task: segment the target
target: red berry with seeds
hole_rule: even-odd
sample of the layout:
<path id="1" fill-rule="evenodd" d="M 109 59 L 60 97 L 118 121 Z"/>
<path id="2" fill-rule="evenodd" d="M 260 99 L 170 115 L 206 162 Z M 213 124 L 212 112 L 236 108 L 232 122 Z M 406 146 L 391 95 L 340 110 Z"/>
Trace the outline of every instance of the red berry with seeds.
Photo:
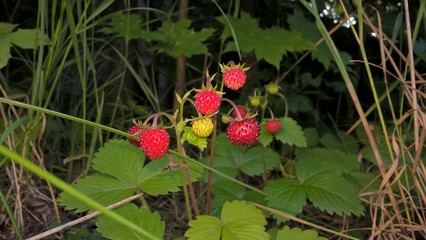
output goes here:
<path id="1" fill-rule="evenodd" d="M 240 64 L 236 65 L 232 62 L 231 62 L 226 65 L 220 65 L 222 73 L 223 73 L 223 81 L 225 86 L 233 90 L 237 90 L 243 87 L 246 81 L 246 76 L 245 71 L 249 69 L 250 68 L 244 68 L 244 64 L 240 66 Z"/>
<path id="2" fill-rule="evenodd" d="M 266 121 L 265 126 L 266 129 L 269 133 L 274 134 L 278 133 L 281 129 L 281 124 L 279 120 L 268 120 L 270 121 Z"/>
<path id="3" fill-rule="evenodd" d="M 237 111 L 240 113 L 242 119 L 243 117 L 243 120 L 246 116 L 248 112 L 247 108 L 246 108 L 242 106 L 237 106 L 237 109 L 234 109 L 232 112 L 232 116 L 235 120 L 238 116 Z"/>
<path id="4" fill-rule="evenodd" d="M 221 99 L 218 93 L 214 91 L 210 90 L 201 90 L 195 97 L 195 108 L 201 113 L 205 115 L 211 114 L 219 110 L 220 102 Z"/>
<path id="5" fill-rule="evenodd" d="M 149 159 L 153 160 L 164 157 L 166 155 L 169 148 L 170 141 L 170 137 L 166 130 L 162 128 L 156 128 L 154 129 L 147 129 L 143 131 L 140 135 L 140 145 L 142 150 Z"/>
<path id="6" fill-rule="evenodd" d="M 134 125 L 136 126 L 132 126 L 128 131 L 128 133 L 132 135 L 140 137 L 138 136 L 141 134 L 143 130 L 140 126 Z M 135 139 L 131 138 L 128 138 L 128 141 L 133 145 L 136 147 L 140 147 L 140 140 Z"/>
<path id="7" fill-rule="evenodd" d="M 254 144 L 258 142 L 258 140 L 260 133 L 260 127 L 258 123 L 255 119 L 251 118 L 247 118 L 240 121 L 232 121 L 227 128 L 226 133 L 227 136 L 229 141 L 234 145 L 239 146 L 249 146 Z"/>

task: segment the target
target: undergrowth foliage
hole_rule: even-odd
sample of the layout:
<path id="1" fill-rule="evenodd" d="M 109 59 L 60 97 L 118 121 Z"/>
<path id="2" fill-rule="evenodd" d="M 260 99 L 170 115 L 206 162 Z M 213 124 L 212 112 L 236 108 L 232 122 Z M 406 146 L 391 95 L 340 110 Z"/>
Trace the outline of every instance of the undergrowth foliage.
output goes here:
<path id="1" fill-rule="evenodd" d="M 0 238 L 23 238 L 50 229 L 29 239 L 41 239 L 59 233 L 58 238 L 159 239 L 222 240 L 245 239 L 312 240 L 337 239 L 422 239 L 426 237 L 424 230 L 426 195 L 425 151 L 424 74 L 418 69 L 424 69 L 426 58 L 424 24 L 426 1 L 369 1 L 374 7 L 357 0 L 350 4 L 345 1 L 242 1 L 222 1 L 193 1 L 190 6 L 167 1 L 123 1 L 123 7 L 114 0 L 96 1 L 16 1 L 16 8 L 4 0 L 8 21 L 0 20 L 0 155 L 0 201 Z M 12 19 L 22 2 L 22 9 L 37 5 L 37 15 L 18 25 Z M 73 222 L 58 226 L 65 216 Z M 78 229 L 78 224 L 86 221 L 87 225 Z"/>

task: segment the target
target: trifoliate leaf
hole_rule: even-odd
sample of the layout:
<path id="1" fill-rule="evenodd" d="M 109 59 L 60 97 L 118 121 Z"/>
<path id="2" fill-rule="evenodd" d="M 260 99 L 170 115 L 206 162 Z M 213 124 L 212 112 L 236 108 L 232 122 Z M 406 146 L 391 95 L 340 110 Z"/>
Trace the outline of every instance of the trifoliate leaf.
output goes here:
<path id="1" fill-rule="evenodd" d="M 192 127 L 188 126 L 184 127 L 184 133 L 182 137 L 183 139 L 184 140 L 193 145 L 196 146 L 202 150 L 203 150 L 207 147 L 208 143 L 206 138 L 201 138 L 199 137 L 193 132 Z"/>
<path id="2" fill-rule="evenodd" d="M 184 234 L 189 240 L 208 239 L 215 240 L 224 239 L 259 240 L 268 239 L 271 237 L 265 231 L 266 220 L 261 211 L 253 206 L 248 204 L 244 201 L 235 201 L 231 202 L 226 202 L 222 208 L 221 219 L 211 216 L 197 216 L 197 219 L 190 221 L 190 229 Z"/>
<path id="3" fill-rule="evenodd" d="M 141 15 L 134 13 L 133 14 L 121 12 L 117 12 L 111 15 L 111 21 L 105 27 L 101 29 L 101 32 L 112 34 L 116 34 L 119 38 L 120 37 L 124 38 L 127 43 L 130 39 L 135 39 L 143 37 L 143 31 L 142 20 Z"/>
<path id="4" fill-rule="evenodd" d="M 140 149 L 133 146 L 128 141 L 122 140 L 110 140 L 95 154 L 95 158 L 93 160 L 93 168 L 98 171 L 109 175 L 117 178 L 133 186 L 137 187 L 139 182 L 139 178 L 141 178 L 140 171 L 143 168 L 145 160 L 145 156 Z"/>
<path id="5" fill-rule="evenodd" d="M 155 32 L 152 31 L 143 33 L 143 38 L 149 41 L 156 41 L 159 43 L 152 48 L 160 52 L 163 52 L 171 56 L 176 57 L 182 55 L 187 57 L 191 57 L 192 55 L 203 54 L 208 52 L 207 47 L 203 43 L 215 30 L 212 28 L 205 28 L 197 32 L 189 28 L 191 24 L 191 21 L 187 19 L 182 19 L 179 21 L 174 23 L 168 20 L 163 22 L 161 27 Z"/>
<path id="6" fill-rule="evenodd" d="M 276 139 L 281 141 L 281 142 L 285 144 L 293 145 L 300 147 L 306 147 L 307 143 L 303 132 L 301 127 L 297 124 L 297 122 L 290 118 L 286 117 L 281 119 L 280 120 L 281 126 L 281 130 L 276 134 L 275 135 Z"/>
<path id="7" fill-rule="evenodd" d="M 161 220 L 160 216 L 157 212 L 151 213 L 149 209 L 145 207 L 138 208 L 135 204 L 131 203 L 120 207 L 114 210 L 115 212 L 123 217 L 129 221 L 141 227 L 148 232 L 154 236 L 158 237 L 159 239 L 163 239 L 165 228 L 165 222 Z M 113 220 L 107 217 L 108 216 L 101 215 L 96 223 L 98 231 L 106 238 L 118 240 L 141 239 L 148 239 L 143 235 L 133 231 L 117 223 Z"/>
<path id="8" fill-rule="evenodd" d="M 284 228 L 278 231 L 276 236 L 276 240 L 327 240 L 327 238 L 318 236 L 317 232 L 313 230 L 303 230 L 299 228 L 295 227 L 290 229 L 288 226 L 284 226 Z"/>
<path id="9" fill-rule="evenodd" d="M 305 207 L 307 197 L 299 182 L 294 179 L 287 179 L 283 178 L 281 179 L 273 180 L 266 185 L 265 192 L 271 196 L 267 198 L 267 203 L 268 207 L 293 215 L 299 214 L 303 209 L 304 205 Z M 287 220 L 279 216 L 275 215 L 273 216 L 281 221 Z"/>
<path id="10" fill-rule="evenodd" d="M 106 206 L 114 203 L 129 197 L 133 195 L 136 189 L 125 182 L 113 178 L 102 176 L 88 176 L 84 178 L 77 181 L 73 186 L 77 190 L 89 197 Z M 90 209 L 86 205 L 82 203 L 64 191 L 60 196 L 58 200 L 61 205 L 65 206 L 67 210 L 75 209 L 75 212 L 82 212 Z"/>
<path id="11" fill-rule="evenodd" d="M 240 147 L 232 145 L 228 140 L 225 134 L 221 133 L 216 138 L 216 144 L 213 162 L 213 168 L 214 168 L 232 177 L 235 177 L 239 171 L 251 176 L 258 175 L 277 166 L 280 160 L 280 155 L 271 149 L 260 146 L 248 147 Z M 215 181 L 222 178 L 214 174 L 211 178 Z M 205 158 L 201 161 L 205 163 L 209 162 L 209 158 Z"/>
<path id="12" fill-rule="evenodd" d="M 266 130 L 265 125 L 263 122 L 261 125 L 261 133 L 259 137 L 259 141 L 262 145 L 266 147 L 267 146 L 271 143 L 273 139 L 273 135 Z"/>

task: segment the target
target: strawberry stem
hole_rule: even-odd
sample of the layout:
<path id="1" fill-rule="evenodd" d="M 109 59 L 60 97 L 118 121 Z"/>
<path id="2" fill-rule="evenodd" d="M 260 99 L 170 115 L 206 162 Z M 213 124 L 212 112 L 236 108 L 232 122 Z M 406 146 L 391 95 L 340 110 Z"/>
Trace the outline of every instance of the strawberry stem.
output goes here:
<path id="1" fill-rule="evenodd" d="M 274 120 L 275 119 L 274 116 L 272 109 L 268 106 L 266 108 L 268 109 L 271 116 L 271 119 Z"/>
<path id="2" fill-rule="evenodd" d="M 237 119 L 241 119 L 239 120 L 243 119 L 240 113 L 236 104 L 231 100 L 227 98 L 223 98 L 220 100 L 225 101 L 232 105 L 233 108 L 237 115 Z"/>
<path id="3" fill-rule="evenodd" d="M 285 110 L 284 115 L 284 117 L 287 117 L 288 115 L 288 106 L 286 97 L 281 93 L 277 93 L 276 95 L 281 97 L 284 101 Z"/>

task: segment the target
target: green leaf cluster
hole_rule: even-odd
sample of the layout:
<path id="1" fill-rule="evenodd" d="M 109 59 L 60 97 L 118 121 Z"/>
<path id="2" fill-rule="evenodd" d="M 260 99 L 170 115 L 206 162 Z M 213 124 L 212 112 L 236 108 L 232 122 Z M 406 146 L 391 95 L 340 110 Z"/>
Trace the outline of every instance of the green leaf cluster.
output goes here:
<path id="1" fill-rule="evenodd" d="M 156 31 L 144 31 L 141 37 L 148 41 L 154 41 L 158 43 L 151 48 L 161 53 L 165 53 L 173 57 L 176 57 L 182 55 L 186 57 L 190 57 L 194 55 L 200 54 L 204 54 L 208 52 L 207 48 L 203 42 L 208 39 L 208 37 L 212 35 L 215 30 L 212 28 L 205 28 L 199 31 L 195 31 L 190 28 L 191 21 L 187 19 L 182 19 L 177 22 L 172 22 L 169 20 L 164 21 L 161 27 Z"/>
<path id="2" fill-rule="evenodd" d="M 230 240 L 236 239 L 245 240 L 255 240 L 270 239 L 269 234 L 265 232 L 266 221 L 261 210 L 257 209 L 253 206 L 248 204 L 244 201 L 234 201 L 232 202 L 226 202 L 223 206 L 220 219 L 216 217 L 207 215 L 199 215 L 196 219 L 189 222 L 190 228 L 186 231 L 185 236 L 190 240 L 206 239 L 217 240 L 223 239 Z"/>
<path id="3" fill-rule="evenodd" d="M 331 214 L 345 215 L 349 215 L 353 214 L 359 216 L 363 214 L 363 207 L 358 195 L 362 187 L 374 179 L 374 175 L 372 174 L 359 171 L 359 163 L 354 155 L 347 154 L 337 150 L 316 148 L 314 149 L 299 149 L 295 166 L 296 179 L 285 178 L 274 180 L 268 183 L 265 190 L 270 196 L 268 199 L 268 206 L 293 215 L 300 213 L 305 205 L 307 198 L 318 208 Z"/>
<path id="4" fill-rule="evenodd" d="M 8 61 L 11 56 L 10 52 L 10 48 L 14 45 L 24 49 L 35 49 L 41 45 L 46 45 L 50 43 L 49 37 L 38 29 L 19 29 L 16 31 L 12 31 L 19 25 L 8 23 L 0 22 L 0 69 L 7 65 Z"/>
<path id="5" fill-rule="evenodd" d="M 248 13 L 242 12 L 240 18 L 236 18 L 232 16 L 221 16 L 216 19 L 224 25 L 224 29 L 220 38 L 225 41 L 229 38 L 234 37 L 233 41 L 229 41 L 224 51 L 234 51 L 239 48 L 242 52 L 249 53 L 253 52 L 258 60 L 263 59 L 277 68 L 279 67 L 283 55 L 284 55 L 288 52 L 298 52 L 306 50 L 314 50 L 315 48 L 314 44 L 309 40 L 305 38 L 299 32 L 287 31 L 281 28 L 275 26 L 267 29 L 263 29 L 259 27 L 259 20 L 251 17 Z M 231 28 L 235 31 L 235 35 L 233 36 Z M 230 26 L 228 23 L 227 18 L 229 20 Z"/>
<path id="6" fill-rule="evenodd" d="M 95 158 L 93 161 L 95 173 L 77 181 L 74 185 L 76 189 L 104 205 L 109 205 L 116 202 L 131 196 L 136 192 L 142 192 L 151 195 L 159 195 L 179 191 L 179 186 L 181 186 L 181 174 L 180 169 L 170 170 L 164 170 L 169 164 L 169 156 L 147 163 L 144 155 L 139 148 L 136 148 L 126 141 L 122 140 L 111 140 L 95 154 Z M 73 209 L 77 212 L 91 210 L 84 204 L 78 201 L 66 193 L 61 193 L 58 201 L 69 210 Z M 201 176 L 202 172 L 201 167 L 190 164 L 188 165 L 191 177 L 194 181 Z"/>
<path id="7" fill-rule="evenodd" d="M 130 13 L 116 12 L 110 16 L 111 21 L 107 25 L 101 29 L 101 32 L 109 34 L 115 34 L 119 37 L 123 37 L 127 43 L 132 39 L 137 39 L 143 37 L 143 30 L 142 19 L 140 15 L 135 13 L 131 14 Z"/>
<path id="8" fill-rule="evenodd" d="M 313 230 L 303 230 L 299 228 L 295 227 L 296 228 L 291 228 L 287 226 L 284 226 L 284 228 L 278 231 L 276 236 L 276 240 L 302 240 L 300 239 L 307 240 L 327 240 L 327 238 L 318 236 L 317 232 Z"/>
<path id="9" fill-rule="evenodd" d="M 236 177 L 239 171 L 250 176 L 260 175 L 260 174 L 277 166 L 280 160 L 279 154 L 271 149 L 262 146 L 244 147 L 233 146 L 228 140 L 225 134 L 221 133 L 216 137 L 214 158 L 212 167 L 232 177 Z M 212 181 L 214 182 L 224 178 L 213 174 Z M 208 157 L 202 160 L 205 164 L 209 161 Z"/>

